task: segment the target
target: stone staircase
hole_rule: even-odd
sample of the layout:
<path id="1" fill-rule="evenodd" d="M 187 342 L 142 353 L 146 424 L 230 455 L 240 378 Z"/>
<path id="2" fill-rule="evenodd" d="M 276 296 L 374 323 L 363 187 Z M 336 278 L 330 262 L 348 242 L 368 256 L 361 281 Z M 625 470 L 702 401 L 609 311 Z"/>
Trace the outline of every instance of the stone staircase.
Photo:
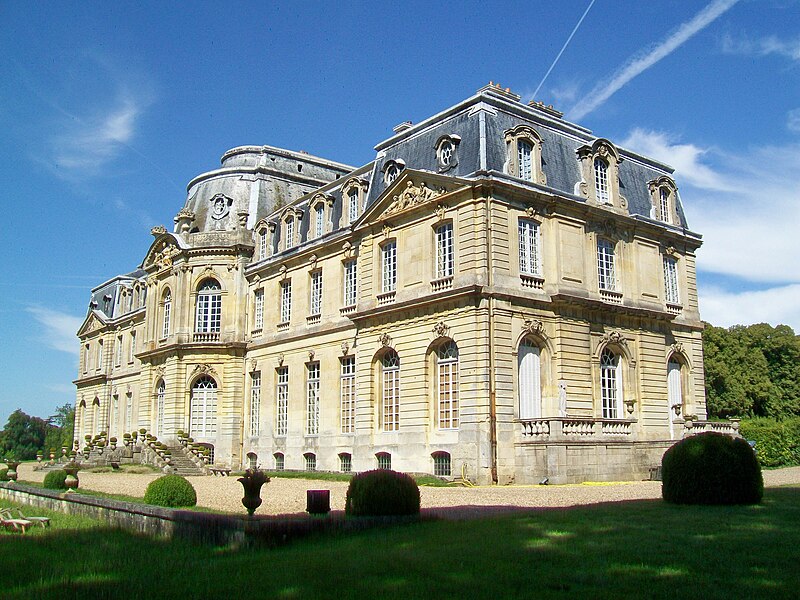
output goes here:
<path id="1" fill-rule="evenodd" d="M 206 472 L 195 464 L 187 455 L 186 449 L 181 445 L 168 446 L 171 453 L 171 465 L 175 470 L 175 474 L 182 476 L 199 476 L 206 475 Z"/>

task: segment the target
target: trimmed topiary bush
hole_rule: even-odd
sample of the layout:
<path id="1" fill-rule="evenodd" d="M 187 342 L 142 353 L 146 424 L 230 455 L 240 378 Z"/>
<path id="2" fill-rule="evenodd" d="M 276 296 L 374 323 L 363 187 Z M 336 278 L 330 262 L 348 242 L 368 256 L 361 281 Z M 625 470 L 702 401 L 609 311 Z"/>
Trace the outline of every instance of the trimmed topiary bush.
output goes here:
<path id="1" fill-rule="evenodd" d="M 763 495 L 763 480 L 758 459 L 746 440 L 712 432 L 707 432 L 684 439 L 667 450 L 662 460 L 662 496 L 668 502 L 679 504 L 701 504 L 724 505 L 760 503 Z"/>
<path id="2" fill-rule="evenodd" d="M 67 488 L 65 483 L 67 474 L 64 470 L 55 470 L 47 473 L 44 478 L 43 483 L 44 488 L 56 490 L 66 490 Z"/>
<path id="3" fill-rule="evenodd" d="M 144 503 L 167 507 L 190 507 L 197 505 L 197 498 L 195 489 L 189 481 L 178 475 L 166 475 L 151 482 L 147 487 L 144 498 Z"/>
<path id="4" fill-rule="evenodd" d="M 357 474 L 351 479 L 346 496 L 346 514 L 353 516 L 372 516 L 411 515 L 418 514 L 420 510 L 420 497 L 418 485 L 411 476 L 391 470 L 380 469 Z"/>

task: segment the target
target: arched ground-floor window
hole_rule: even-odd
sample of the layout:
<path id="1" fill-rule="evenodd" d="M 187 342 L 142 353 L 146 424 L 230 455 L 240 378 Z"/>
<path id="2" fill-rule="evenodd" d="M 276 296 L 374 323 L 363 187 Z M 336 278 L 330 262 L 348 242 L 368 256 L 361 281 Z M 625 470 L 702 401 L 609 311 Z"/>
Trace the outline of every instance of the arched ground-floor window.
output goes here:
<path id="1" fill-rule="evenodd" d="M 217 386 L 215 380 L 208 376 L 203 376 L 197 380 L 192 389 L 190 404 L 190 432 L 192 437 L 201 438 L 216 437 Z"/>

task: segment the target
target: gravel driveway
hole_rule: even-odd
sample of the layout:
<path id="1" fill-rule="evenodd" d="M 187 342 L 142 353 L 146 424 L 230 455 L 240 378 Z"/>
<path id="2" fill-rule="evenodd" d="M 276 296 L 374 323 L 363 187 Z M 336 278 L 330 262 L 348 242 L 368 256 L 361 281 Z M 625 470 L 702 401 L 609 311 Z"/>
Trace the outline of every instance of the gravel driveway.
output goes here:
<path id="1" fill-rule="evenodd" d="M 640 481 L 638 482 L 590 483 L 569 485 L 529 486 L 485 486 L 472 488 L 454 487 L 420 487 L 422 508 L 443 516 L 450 512 L 465 517 L 484 512 L 491 506 L 497 513 L 523 508 L 564 507 L 614 501 L 661 498 L 661 482 Z M 262 489 L 263 504 L 256 513 L 268 515 L 304 513 L 306 505 L 306 489 L 331 489 L 331 506 L 333 510 L 343 510 L 348 482 L 342 482 L 275 478 Z M 243 491 L 236 477 L 201 476 L 188 478 L 197 491 L 198 505 L 216 510 L 238 513 L 244 511 L 241 502 Z M 150 481 L 161 475 L 154 474 L 100 473 L 79 472 L 80 487 L 108 493 L 122 494 L 142 497 Z M 770 487 L 791 484 L 800 484 L 800 466 L 782 469 L 764 471 L 765 486 Z M 45 473 L 33 470 L 33 463 L 20 465 L 19 480 L 41 482 Z M 452 511 L 452 507 L 459 507 L 458 511 Z"/>

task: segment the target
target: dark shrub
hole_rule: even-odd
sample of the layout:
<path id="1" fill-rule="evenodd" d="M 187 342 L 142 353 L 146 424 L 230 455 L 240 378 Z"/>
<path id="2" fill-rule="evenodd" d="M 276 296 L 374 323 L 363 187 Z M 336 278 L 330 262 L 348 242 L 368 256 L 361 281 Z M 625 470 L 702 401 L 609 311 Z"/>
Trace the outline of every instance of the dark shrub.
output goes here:
<path id="1" fill-rule="evenodd" d="M 59 490 L 66 490 L 67 488 L 65 481 L 68 474 L 62 470 L 55 470 L 47 473 L 43 481 L 43 487 L 48 489 Z"/>
<path id="2" fill-rule="evenodd" d="M 357 474 L 351 479 L 346 496 L 346 514 L 354 516 L 366 516 L 409 515 L 418 514 L 420 510 L 420 497 L 418 485 L 410 475 L 385 469 L 380 469 Z"/>
<path id="3" fill-rule="evenodd" d="M 147 487 L 144 498 L 144 503 L 167 507 L 186 507 L 195 506 L 197 502 L 197 498 L 195 490 L 190 482 L 181 476 L 175 475 L 166 475 L 151 482 Z"/>
<path id="4" fill-rule="evenodd" d="M 708 504 L 723 505 L 760 503 L 763 493 L 763 480 L 759 464 L 755 454 L 746 440 L 711 432 L 707 432 L 684 439 L 667 450 L 662 461 L 662 493 L 665 501 L 680 504 Z"/>
<path id="5" fill-rule="evenodd" d="M 7 473 L 9 468 L 5 467 L 1 467 L 3 468 L 0 468 L 0 481 L 8 481 Z"/>

